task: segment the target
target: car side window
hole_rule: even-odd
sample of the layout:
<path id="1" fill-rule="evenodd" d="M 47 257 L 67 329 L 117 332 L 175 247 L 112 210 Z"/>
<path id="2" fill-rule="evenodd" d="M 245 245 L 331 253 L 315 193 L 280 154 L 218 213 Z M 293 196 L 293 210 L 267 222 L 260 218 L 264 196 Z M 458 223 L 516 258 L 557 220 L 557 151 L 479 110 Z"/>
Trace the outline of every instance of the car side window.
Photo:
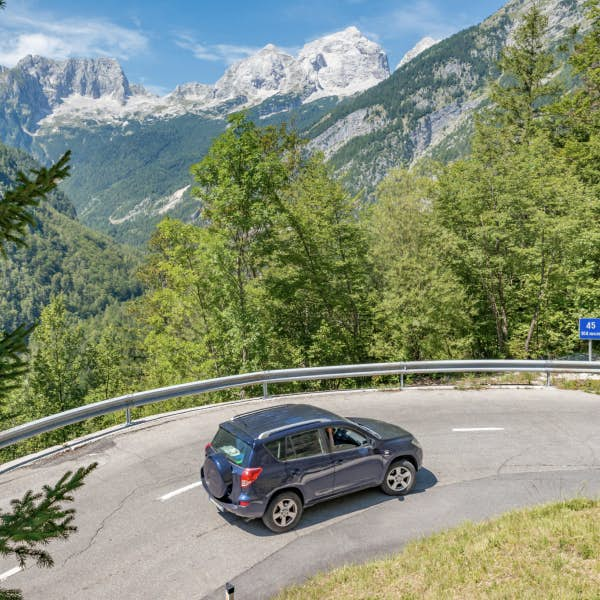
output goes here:
<path id="1" fill-rule="evenodd" d="M 285 461 L 287 456 L 286 451 L 286 438 L 281 438 L 266 443 L 265 447 L 271 455 L 275 458 L 280 461 Z"/>
<path id="2" fill-rule="evenodd" d="M 311 430 L 292 435 L 286 437 L 286 453 L 288 460 L 291 458 L 303 458 L 325 454 L 325 450 L 322 438 L 318 430 Z"/>
<path id="3" fill-rule="evenodd" d="M 328 429 L 328 435 L 331 447 L 333 452 L 352 449 L 367 445 L 369 444 L 369 439 L 352 429 L 344 427 L 333 427 Z"/>

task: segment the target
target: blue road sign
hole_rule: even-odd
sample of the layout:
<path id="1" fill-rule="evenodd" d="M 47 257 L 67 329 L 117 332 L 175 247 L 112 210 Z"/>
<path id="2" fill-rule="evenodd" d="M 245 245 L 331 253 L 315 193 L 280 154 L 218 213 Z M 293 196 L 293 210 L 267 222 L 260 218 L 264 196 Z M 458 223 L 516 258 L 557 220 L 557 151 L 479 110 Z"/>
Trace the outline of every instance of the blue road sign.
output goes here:
<path id="1" fill-rule="evenodd" d="M 582 339 L 590 339 L 588 340 L 599 339 L 600 341 L 600 318 L 579 318 L 579 338 Z"/>

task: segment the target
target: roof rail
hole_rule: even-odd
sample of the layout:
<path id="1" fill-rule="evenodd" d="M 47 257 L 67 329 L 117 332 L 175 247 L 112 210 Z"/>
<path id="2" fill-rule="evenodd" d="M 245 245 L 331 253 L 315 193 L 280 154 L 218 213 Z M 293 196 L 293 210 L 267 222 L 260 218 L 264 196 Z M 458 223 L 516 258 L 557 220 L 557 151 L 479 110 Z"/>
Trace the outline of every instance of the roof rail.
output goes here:
<path id="1" fill-rule="evenodd" d="M 279 408 L 279 406 L 275 406 L 277 407 L 266 407 L 247 412 L 237 415 L 233 416 L 230 420 L 232 421 L 252 415 L 253 415 L 267 411 L 273 410 L 273 408 Z M 285 405 L 280 405 L 283 406 Z"/>
<path id="2" fill-rule="evenodd" d="M 265 431 L 258 435 L 258 439 L 263 439 L 275 433 L 289 429 L 292 427 L 307 425 L 309 424 L 326 423 L 330 422 L 330 419 L 322 418 L 313 419 L 292 423 L 286 425 L 280 426 L 276 428 Z"/>

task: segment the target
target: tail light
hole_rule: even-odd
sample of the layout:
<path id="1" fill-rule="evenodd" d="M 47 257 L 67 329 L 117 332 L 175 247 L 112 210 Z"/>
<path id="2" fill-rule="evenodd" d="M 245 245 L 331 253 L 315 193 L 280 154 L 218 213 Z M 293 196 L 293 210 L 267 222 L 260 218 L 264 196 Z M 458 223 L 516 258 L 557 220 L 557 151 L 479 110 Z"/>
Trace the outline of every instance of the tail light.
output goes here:
<path id="1" fill-rule="evenodd" d="M 208 452 L 209 449 L 212 448 L 212 444 L 210 442 L 205 445 L 205 452 Z"/>
<path id="2" fill-rule="evenodd" d="M 240 484 L 242 489 L 246 489 L 259 477 L 262 472 L 262 467 L 255 468 L 245 468 L 242 472 L 240 478 Z"/>

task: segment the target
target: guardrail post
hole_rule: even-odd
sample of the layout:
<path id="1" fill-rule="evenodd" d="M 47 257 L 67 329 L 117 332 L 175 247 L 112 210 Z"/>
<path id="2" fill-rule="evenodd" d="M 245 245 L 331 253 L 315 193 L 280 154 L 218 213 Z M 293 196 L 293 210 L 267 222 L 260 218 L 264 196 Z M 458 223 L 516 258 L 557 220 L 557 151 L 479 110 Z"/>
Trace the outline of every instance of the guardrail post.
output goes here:
<path id="1" fill-rule="evenodd" d="M 263 382 L 263 399 L 267 399 L 268 397 L 268 386 L 267 382 Z"/>
<path id="2" fill-rule="evenodd" d="M 228 582 L 225 585 L 225 600 L 234 600 L 235 589 L 234 585 Z"/>
<path id="3" fill-rule="evenodd" d="M 551 384 L 551 375 L 550 371 L 547 371 L 546 374 L 546 387 L 549 387 Z"/>
<path id="4" fill-rule="evenodd" d="M 401 390 L 404 389 L 404 375 L 402 372 L 400 375 L 400 386 Z"/>
<path id="5" fill-rule="evenodd" d="M 126 426 L 131 426 L 132 424 L 131 413 L 131 409 L 130 407 L 126 407 Z"/>

